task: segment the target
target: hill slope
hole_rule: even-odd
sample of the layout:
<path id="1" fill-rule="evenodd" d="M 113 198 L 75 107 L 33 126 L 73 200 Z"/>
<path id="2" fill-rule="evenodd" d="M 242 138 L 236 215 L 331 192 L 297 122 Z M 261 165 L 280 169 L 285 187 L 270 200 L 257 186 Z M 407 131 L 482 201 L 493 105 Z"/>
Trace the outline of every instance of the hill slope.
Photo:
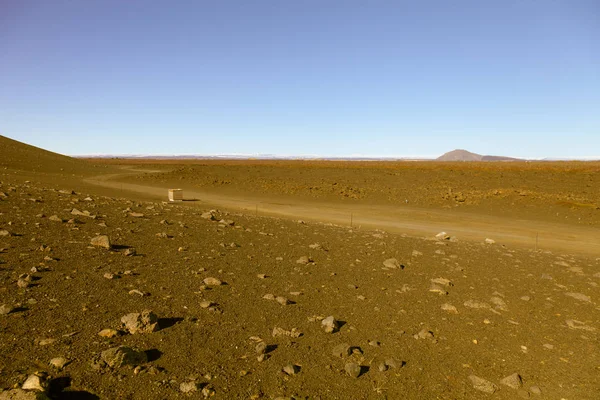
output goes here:
<path id="1" fill-rule="evenodd" d="M 95 166 L 87 162 L 52 152 L 20 142 L 0 135 L 0 168 L 40 173 L 92 173 L 105 170 Z"/>
<path id="2" fill-rule="evenodd" d="M 462 149 L 458 149 L 446 153 L 436 159 L 436 161 L 516 161 L 520 159 L 508 157 L 502 156 L 482 155 L 473 153 Z"/>

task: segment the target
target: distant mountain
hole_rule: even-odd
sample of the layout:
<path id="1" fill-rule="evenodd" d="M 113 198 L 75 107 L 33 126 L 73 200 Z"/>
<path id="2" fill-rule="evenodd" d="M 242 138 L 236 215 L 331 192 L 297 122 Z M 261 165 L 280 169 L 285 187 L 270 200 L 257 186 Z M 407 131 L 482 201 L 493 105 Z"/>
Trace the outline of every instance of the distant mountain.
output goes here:
<path id="1" fill-rule="evenodd" d="M 481 155 L 464 150 L 458 149 L 446 153 L 436 159 L 436 161 L 519 161 L 520 159 L 502 156 Z"/>

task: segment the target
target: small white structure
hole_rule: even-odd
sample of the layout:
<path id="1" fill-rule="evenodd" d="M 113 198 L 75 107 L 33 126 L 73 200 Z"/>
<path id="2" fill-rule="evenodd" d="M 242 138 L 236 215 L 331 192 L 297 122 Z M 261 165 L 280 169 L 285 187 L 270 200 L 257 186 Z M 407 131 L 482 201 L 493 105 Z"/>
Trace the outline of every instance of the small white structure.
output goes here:
<path id="1" fill-rule="evenodd" d="M 177 201 L 183 201 L 183 190 L 181 189 L 169 189 L 168 192 L 168 198 L 170 202 Z"/>

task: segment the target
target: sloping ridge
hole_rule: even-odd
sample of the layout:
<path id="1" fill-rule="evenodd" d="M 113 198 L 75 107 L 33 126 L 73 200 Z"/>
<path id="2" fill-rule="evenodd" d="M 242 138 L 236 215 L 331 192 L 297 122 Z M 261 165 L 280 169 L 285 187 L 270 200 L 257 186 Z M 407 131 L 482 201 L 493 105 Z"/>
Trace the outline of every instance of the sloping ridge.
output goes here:
<path id="1" fill-rule="evenodd" d="M 475 153 L 470 152 L 466 150 L 461 149 L 457 149 L 446 153 L 436 159 L 436 161 L 517 161 L 520 159 L 502 156 L 482 155 Z"/>
<path id="2" fill-rule="evenodd" d="M 32 146 L 0 135 L 0 168 L 4 169 L 6 168 L 16 170 L 40 173 L 92 173 L 101 169 L 87 162 Z"/>
<path id="3" fill-rule="evenodd" d="M 483 156 L 478 154 L 474 153 L 461 149 L 457 149 L 446 153 L 436 159 L 438 161 L 482 161 Z"/>

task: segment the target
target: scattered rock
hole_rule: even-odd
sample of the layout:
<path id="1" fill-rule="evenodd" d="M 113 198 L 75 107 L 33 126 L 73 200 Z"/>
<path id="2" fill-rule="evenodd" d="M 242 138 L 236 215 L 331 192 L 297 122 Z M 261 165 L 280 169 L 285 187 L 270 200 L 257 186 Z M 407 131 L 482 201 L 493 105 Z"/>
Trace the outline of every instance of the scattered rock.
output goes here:
<path id="1" fill-rule="evenodd" d="M 523 386 L 523 382 L 521 377 L 518 373 L 514 373 L 500 380 L 500 383 L 507 386 L 517 390 L 521 388 Z"/>
<path id="2" fill-rule="evenodd" d="M 542 393 L 541 389 L 537 386 L 532 386 L 529 388 L 529 392 L 536 395 L 541 395 Z"/>
<path id="3" fill-rule="evenodd" d="M 149 333 L 154 332 L 159 330 L 158 319 L 156 314 L 149 310 L 145 310 L 141 313 L 131 313 L 126 315 L 121 318 L 121 321 L 125 327 L 131 334 L 142 333 Z"/>
<path id="4" fill-rule="evenodd" d="M 434 337 L 434 333 L 426 328 L 423 328 L 423 329 L 413 336 L 416 339 L 433 339 Z"/>
<path id="5" fill-rule="evenodd" d="M 48 388 L 48 380 L 47 382 L 48 375 L 44 372 L 37 372 L 29 376 L 23 384 L 22 387 L 23 390 L 33 390 L 41 392 L 45 392 Z"/>
<path id="6" fill-rule="evenodd" d="M 596 328 L 587 325 L 583 322 L 575 320 L 566 320 L 566 323 L 569 328 L 577 330 L 583 330 L 587 331 L 592 332 L 596 331 Z"/>
<path id="7" fill-rule="evenodd" d="M 391 259 L 388 259 L 383 262 L 384 267 L 390 269 L 402 269 L 405 267 L 404 266 L 400 264 L 398 260 L 394 258 L 389 258 Z"/>
<path id="8" fill-rule="evenodd" d="M 573 298 L 580 301 L 587 302 L 591 302 L 591 298 L 581 293 L 576 293 L 568 292 L 570 293 L 565 293 L 565 295 Z"/>
<path id="9" fill-rule="evenodd" d="M 49 363 L 52 366 L 60 370 L 62 370 L 69 362 L 66 358 L 62 357 L 57 357 L 52 359 L 51 359 Z"/>
<path id="10" fill-rule="evenodd" d="M 450 238 L 450 236 L 445 232 L 441 232 L 437 234 L 436 233 L 435 238 L 438 240 L 449 240 Z"/>
<path id="11" fill-rule="evenodd" d="M 130 215 L 129 216 L 136 218 L 143 218 L 145 214 L 137 212 L 132 212 L 128 214 Z"/>
<path id="12" fill-rule="evenodd" d="M 205 285 L 210 286 L 218 286 L 222 285 L 222 281 L 216 278 L 212 277 L 208 277 L 203 280 L 203 281 Z"/>
<path id="13" fill-rule="evenodd" d="M 346 371 L 347 375 L 354 378 L 358 378 L 359 377 L 361 373 L 361 368 L 358 364 L 351 362 L 345 364 L 344 369 Z"/>
<path id="14" fill-rule="evenodd" d="M 333 348 L 332 353 L 335 357 L 337 357 L 341 358 L 349 356 L 351 353 L 351 347 L 350 345 L 346 343 L 342 343 L 342 344 L 337 345 Z"/>
<path id="15" fill-rule="evenodd" d="M 15 308 L 9 305 L 5 304 L 4 304 L 0 306 L 0 315 L 5 315 L 9 314 L 15 310 Z"/>
<path id="16" fill-rule="evenodd" d="M 488 238 L 487 237 L 484 241 L 485 244 L 495 244 L 495 240 Z"/>
<path id="17" fill-rule="evenodd" d="M 313 262 L 312 258 L 311 258 L 307 256 L 303 256 L 296 260 L 297 265 L 298 264 L 302 264 L 305 265 L 309 263 Z"/>
<path id="18" fill-rule="evenodd" d="M 489 381 L 471 374 L 468 378 L 471 380 L 474 389 L 490 394 L 492 394 L 496 392 L 499 388 L 493 383 Z"/>
<path id="19" fill-rule="evenodd" d="M 456 307 L 450 304 L 446 303 L 445 303 L 441 305 L 441 309 L 450 313 L 454 314 L 458 314 L 458 311 Z"/>
<path id="20" fill-rule="evenodd" d="M 110 249 L 111 248 L 111 244 L 108 236 L 106 235 L 100 235 L 91 239 L 91 245 L 95 246 L 96 247 L 101 247 L 106 249 Z"/>
<path id="21" fill-rule="evenodd" d="M 437 284 L 433 283 L 432 283 L 429 289 L 429 292 L 437 293 L 441 295 L 448 295 L 448 293 L 444 288 Z"/>
<path id="22" fill-rule="evenodd" d="M 187 382 L 182 382 L 179 387 L 179 390 L 183 393 L 190 393 L 197 392 L 199 388 L 198 382 L 194 381 L 189 381 Z"/>
<path id="23" fill-rule="evenodd" d="M 275 337 L 288 336 L 286 337 L 297 338 L 303 335 L 302 334 L 302 333 L 296 330 L 298 329 L 294 328 L 291 328 L 293 329 L 289 331 L 282 328 L 276 327 L 275 327 L 272 332 L 272 336 Z"/>
<path id="24" fill-rule="evenodd" d="M 0 231 L 0 237 L 4 237 L 13 236 L 13 234 L 7 230 L 3 229 L 1 230 Z"/>
<path id="25" fill-rule="evenodd" d="M 119 335 L 119 331 L 112 329 L 107 328 L 109 329 L 104 329 L 99 332 L 98 335 L 105 338 L 113 338 Z"/>
<path id="26" fill-rule="evenodd" d="M 283 372 L 290 376 L 297 374 L 297 373 L 299 370 L 298 366 L 297 366 L 293 364 L 288 364 L 283 367 Z"/>
<path id="27" fill-rule="evenodd" d="M 135 256 L 137 253 L 135 248 L 131 247 L 126 249 L 125 249 L 123 253 L 126 256 Z"/>
<path id="28" fill-rule="evenodd" d="M 137 365 L 145 363 L 148 361 L 146 353 L 127 346 L 119 346 L 117 347 L 111 348 L 102 352 L 100 356 L 101 361 L 111 368 L 119 368 L 128 365 Z"/>
<path id="29" fill-rule="evenodd" d="M 329 316 L 327 317 L 321 321 L 321 324 L 323 328 L 326 333 L 331 333 L 335 332 L 339 329 L 339 325 L 337 321 L 333 316 Z"/>
<path id="30" fill-rule="evenodd" d="M 56 215 L 53 215 L 48 218 L 51 221 L 55 222 L 59 222 L 63 223 L 64 221 L 64 220 Z"/>
<path id="31" fill-rule="evenodd" d="M 262 341 L 258 343 L 255 348 L 257 354 L 259 355 L 263 355 L 265 354 L 268 347 L 268 345 L 263 341 Z"/>

